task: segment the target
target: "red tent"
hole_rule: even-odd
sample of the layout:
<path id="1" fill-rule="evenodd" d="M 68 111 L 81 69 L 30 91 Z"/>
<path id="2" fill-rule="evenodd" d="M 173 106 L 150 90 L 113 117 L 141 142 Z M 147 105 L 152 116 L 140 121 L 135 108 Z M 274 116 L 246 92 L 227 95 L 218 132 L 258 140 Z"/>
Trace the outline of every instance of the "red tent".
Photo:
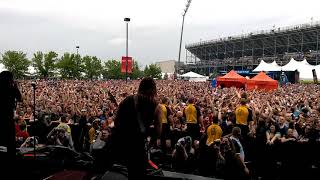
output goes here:
<path id="1" fill-rule="evenodd" d="M 278 87 L 278 82 L 265 74 L 264 72 L 260 72 L 260 73 L 256 75 L 256 76 L 251 79 L 247 81 L 247 90 L 259 89 L 272 90 L 277 89 Z"/>
<path id="2" fill-rule="evenodd" d="M 233 70 L 230 71 L 230 72 L 223 76 L 217 78 L 217 86 L 221 86 L 222 88 L 226 87 L 230 87 L 245 88 L 246 82 L 248 80 L 244 77 L 238 74 Z"/>

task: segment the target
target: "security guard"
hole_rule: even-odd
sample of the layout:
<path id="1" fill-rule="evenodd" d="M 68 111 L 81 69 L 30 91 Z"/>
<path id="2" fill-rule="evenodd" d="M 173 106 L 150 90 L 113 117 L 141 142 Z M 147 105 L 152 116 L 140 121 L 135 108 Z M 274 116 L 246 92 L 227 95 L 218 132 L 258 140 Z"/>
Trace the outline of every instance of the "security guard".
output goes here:
<path id="1" fill-rule="evenodd" d="M 203 124 L 201 112 L 199 107 L 194 104 L 195 102 L 195 100 L 192 96 L 188 101 L 188 105 L 184 110 L 184 116 L 186 120 L 187 124 L 187 132 L 189 136 L 191 136 L 193 141 L 195 140 L 199 140 L 200 138 L 200 124 L 202 128 L 203 127 L 205 126 Z"/>
<path id="2" fill-rule="evenodd" d="M 165 151 L 166 149 L 171 147 L 171 143 L 170 136 L 171 128 L 169 127 L 173 127 L 173 120 L 171 111 L 169 107 L 169 100 L 167 97 L 163 97 L 161 101 L 163 102 L 159 105 L 161 110 L 161 121 L 162 125 L 161 140 L 161 145 L 163 150 Z"/>
<path id="3" fill-rule="evenodd" d="M 249 126 L 251 126 L 253 122 L 253 118 L 252 111 L 246 104 L 247 102 L 246 94 L 243 94 L 241 97 L 240 102 L 240 106 L 237 107 L 235 112 L 236 118 L 236 126 L 240 127 L 242 133 L 241 134 L 244 139 L 246 139 L 250 130 L 249 131 Z"/>
<path id="4" fill-rule="evenodd" d="M 218 125 L 219 121 L 217 117 L 216 116 L 213 120 L 213 124 L 212 124 L 207 128 L 206 132 L 207 136 L 207 141 L 206 143 L 209 147 L 215 140 L 220 139 L 221 139 L 223 132 L 220 126 Z"/>

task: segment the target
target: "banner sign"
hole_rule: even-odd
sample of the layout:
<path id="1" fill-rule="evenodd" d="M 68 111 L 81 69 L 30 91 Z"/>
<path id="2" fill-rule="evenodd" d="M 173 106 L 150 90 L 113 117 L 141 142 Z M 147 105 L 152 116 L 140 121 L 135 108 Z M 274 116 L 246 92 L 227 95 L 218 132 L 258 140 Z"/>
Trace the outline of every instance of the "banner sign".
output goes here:
<path id="1" fill-rule="evenodd" d="M 128 67 L 127 71 L 128 73 L 132 73 L 133 66 L 133 62 L 132 57 L 128 57 L 122 56 L 121 65 L 121 71 L 122 73 L 126 73 L 126 61 L 128 61 Z"/>

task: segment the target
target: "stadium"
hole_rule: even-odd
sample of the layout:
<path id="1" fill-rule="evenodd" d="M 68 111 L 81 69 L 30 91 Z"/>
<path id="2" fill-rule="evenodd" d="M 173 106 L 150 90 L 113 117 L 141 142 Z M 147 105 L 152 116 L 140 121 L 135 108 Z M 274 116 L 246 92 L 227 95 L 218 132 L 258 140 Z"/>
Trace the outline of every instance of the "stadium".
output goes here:
<path id="1" fill-rule="evenodd" d="M 192 71 L 208 75 L 214 72 L 227 71 L 232 69 L 237 70 L 251 71 L 259 64 L 262 59 L 267 62 L 271 62 L 275 60 L 279 65 L 284 65 L 289 62 L 290 58 L 294 58 L 296 60 L 301 60 L 306 59 L 310 64 L 315 65 L 319 64 L 320 57 L 319 46 L 320 21 L 319 22 L 311 23 L 279 28 L 275 28 L 268 30 L 264 30 L 236 36 L 232 36 L 189 44 L 186 45 L 186 66 L 183 68 L 185 72 Z"/>

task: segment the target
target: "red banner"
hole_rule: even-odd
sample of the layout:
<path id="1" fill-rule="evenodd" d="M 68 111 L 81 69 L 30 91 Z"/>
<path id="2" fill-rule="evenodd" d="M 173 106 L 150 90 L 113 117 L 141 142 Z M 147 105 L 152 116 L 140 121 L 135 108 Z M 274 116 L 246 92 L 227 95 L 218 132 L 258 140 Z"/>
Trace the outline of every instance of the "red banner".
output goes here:
<path id="1" fill-rule="evenodd" d="M 133 66 L 133 62 L 132 57 L 128 57 L 122 56 L 121 65 L 121 72 L 124 73 L 126 72 L 126 60 L 128 60 L 128 67 L 127 71 L 128 73 L 132 73 Z"/>

